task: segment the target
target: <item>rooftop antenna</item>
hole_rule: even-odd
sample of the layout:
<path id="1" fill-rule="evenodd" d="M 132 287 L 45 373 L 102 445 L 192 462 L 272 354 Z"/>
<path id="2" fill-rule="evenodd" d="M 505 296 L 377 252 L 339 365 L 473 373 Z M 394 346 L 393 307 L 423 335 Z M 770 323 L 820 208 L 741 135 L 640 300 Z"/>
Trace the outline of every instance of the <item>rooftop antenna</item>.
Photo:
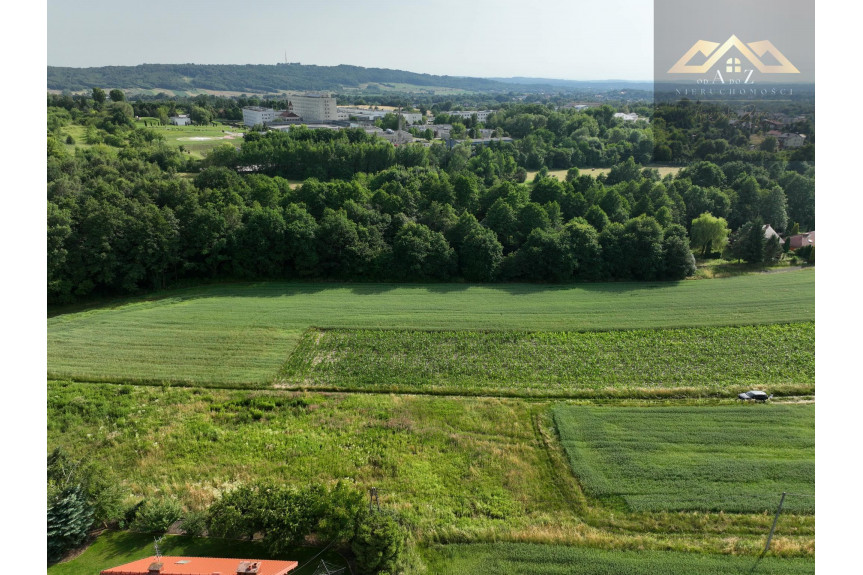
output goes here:
<path id="1" fill-rule="evenodd" d="M 162 540 L 164 536 L 165 535 L 162 536 L 157 539 L 154 537 L 155 559 L 157 560 L 161 558 L 161 551 L 159 545 L 159 544 Z"/>

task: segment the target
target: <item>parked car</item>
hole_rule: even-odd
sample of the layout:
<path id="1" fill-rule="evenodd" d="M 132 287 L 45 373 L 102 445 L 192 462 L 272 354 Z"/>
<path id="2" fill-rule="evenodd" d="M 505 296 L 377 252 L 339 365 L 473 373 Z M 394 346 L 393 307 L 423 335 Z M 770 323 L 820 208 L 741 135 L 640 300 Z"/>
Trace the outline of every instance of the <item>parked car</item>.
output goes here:
<path id="1" fill-rule="evenodd" d="M 752 400 L 764 402 L 773 397 L 773 395 L 768 395 L 766 392 L 757 390 L 752 390 L 738 394 L 738 399 L 745 400 Z"/>

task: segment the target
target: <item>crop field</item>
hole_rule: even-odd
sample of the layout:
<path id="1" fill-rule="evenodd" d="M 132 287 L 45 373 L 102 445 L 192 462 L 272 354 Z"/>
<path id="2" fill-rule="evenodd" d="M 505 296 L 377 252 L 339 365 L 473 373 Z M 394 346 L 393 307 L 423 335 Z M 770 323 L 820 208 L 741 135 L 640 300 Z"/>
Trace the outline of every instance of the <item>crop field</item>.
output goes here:
<path id="1" fill-rule="evenodd" d="M 48 319 L 48 377 L 117 382 L 169 382 L 213 386 L 270 387 L 307 328 L 419 330 L 554 331 L 558 332 L 725 326 L 814 321 L 814 274 L 810 269 L 777 274 L 759 274 L 718 280 L 671 283 L 619 283 L 548 286 L 515 284 L 481 286 L 466 284 L 355 284 L 345 285 L 290 283 L 238 284 L 174 290 L 157 299 L 131 301 L 97 309 L 55 315 Z"/>
<path id="2" fill-rule="evenodd" d="M 613 505 L 619 502 L 632 511 L 691 511 L 755 512 L 775 509 L 781 492 L 794 493 L 785 500 L 785 510 L 801 513 L 814 513 L 814 404 L 790 405 L 761 405 L 636 408 L 628 407 L 567 406 L 554 408 L 554 416 L 562 443 L 574 472 L 587 495 Z"/>
<path id="3" fill-rule="evenodd" d="M 554 575 L 736 575 L 749 572 L 755 562 L 752 558 L 659 551 L 613 551 L 554 545 L 536 545 L 516 543 L 451 545 L 431 549 L 426 555 L 429 575 L 472 575 L 478 573 L 498 573 L 532 575 L 538 573 Z M 815 562 L 811 559 L 783 559 L 768 556 L 758 564 L 757 574 L 762 575 L 802 575 L 815 573 Z"/>
<path id="4" fill-rule="evenodd" d="M 507 541 L 577 544 L 617 549 L 640 548 L 756 555 L 773 518 L 769 513 L 651 512 L 633 513 L 584 496 L 556 439 L 551 402 L 520 399 L 407 395 L 298 393 L 59 382 L 48 382 L 48 451 L 60 445 L 74 458 L 101 462 L 105 474 L 116 479 L 130 504 L 154 495 L 176 495 L 186 508 L 202 509 L 223 491 L 244 482 L 267 479 L 299 485 L 347 480 L 364 489 L 375 485 L 381 493 L 381 505 L 401 511 L 413 524 L 420 542 L 474 542 Z M 777 528 L 776 551 L 786 557 L 813 555 L 814 515 L 783 514 Z M 760 453 L 766 458 L 787 453 L 782 448 L 767 446 Z"/>
<path id="5" fill-rule="evenodd" d="M 663 396 L 675 391 L 689 394 L 734 395 L 748 386 L 768 385 L 772 393 L 814 394 L 815 334 L 814 323 L 747 326 L 590 332 L 518 332 L 351 330 L 311 330 L 305 334 L 283 371 L 283 382 L 297 387 L 377 391 L 508 394 L 581 397 L 618 395 Z"/>

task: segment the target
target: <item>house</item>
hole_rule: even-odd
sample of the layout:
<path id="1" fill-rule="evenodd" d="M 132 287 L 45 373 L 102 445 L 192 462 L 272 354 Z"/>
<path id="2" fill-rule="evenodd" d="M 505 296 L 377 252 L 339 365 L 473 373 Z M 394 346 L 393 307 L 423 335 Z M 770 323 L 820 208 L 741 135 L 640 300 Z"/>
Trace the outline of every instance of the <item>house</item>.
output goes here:
<path id="1" fill-rule="evenodd" d="M 162 556 L 152 556 L 101 571 L 101 575 L 200 575 L 204 574 L 237 575 L 285 575 L 298 567 L 298 561 L 288 561 L 194 557 Z"/>
<path id="2" fill-rule="evenodd" d="M 624 121 L 637 121 L 639 117 L 638 117 L 637 113 L 625 113 L 617 112 L 619 113 L 614 113 L 613 118 L 620 118 Z"/>
<path id="3" fill-rule="evenodd" d="M 794 235 L 789 238 L 790 246 L 790 250 L 795 250 L 807 246 L 815 246 L 815 232 L 814 230 L 810 232 Z"/>
<path id="4" fill-rule="evenodd" d="M 182 115 L 174 116 L 170 117 L 169 120 L 170 124 L 178 126 L 183 126 L 191 124 L 191 120 L 189 116 L 180 114 Z"/>
<path id="5" fill-rule="evenodd" d="M 765 224 L 762 228 L 764 235 L 765 240 L 770 240 L 773 236 L 779 238 L 779 244 L 782 245 L 784 244 L 784 240 L 781 237 L 769 224 Z"/>

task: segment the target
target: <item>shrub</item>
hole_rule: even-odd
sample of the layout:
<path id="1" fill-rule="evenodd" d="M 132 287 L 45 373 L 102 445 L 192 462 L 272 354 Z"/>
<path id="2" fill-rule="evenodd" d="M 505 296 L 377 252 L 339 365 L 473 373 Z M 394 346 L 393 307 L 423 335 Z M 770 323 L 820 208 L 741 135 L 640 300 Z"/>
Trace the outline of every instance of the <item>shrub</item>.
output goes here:
<path id="1" fill-rule="evenodd" d="M 182 516 L 182 510 L 178 501 L 174 498 L 164 497 L 164 498 L 145 500 L 137 510 L 134 521 L 131 528 L 136 531 L 152 533 L 163 533 L 167 531 L 170 526 Z"/>
<path id="2" fill-rule="evenodd" d="M 357 526 L 357 531 L 351 545 L 351 549 L 355 555 L 357 567 L 360 574 L 398 573 L 404 571 L 409 554 L 409 533 L 396 514 L 388 511 L 366 511 L 361 518 Z"/>
<path id="3" fill-rule="evenodd" d="M 181 526 L 184 534 L 197 537 L 201 536 L 205 533 L 207 525 L 207 513 L 203 511 L 189 511 L 184 515 Z"/>

